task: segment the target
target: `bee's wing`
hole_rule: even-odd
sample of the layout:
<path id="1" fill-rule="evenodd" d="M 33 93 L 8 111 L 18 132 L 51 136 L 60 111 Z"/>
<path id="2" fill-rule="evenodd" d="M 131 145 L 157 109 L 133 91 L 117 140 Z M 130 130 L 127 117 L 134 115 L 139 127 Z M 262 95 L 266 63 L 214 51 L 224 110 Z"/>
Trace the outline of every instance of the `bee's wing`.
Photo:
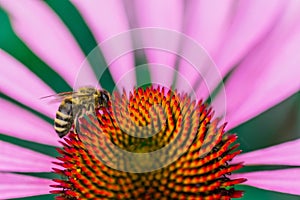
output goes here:
<path id="1" fill-rule="evenodd" d="M 54 103 L 56 102 L 60 102 L 65 99 L 68 98 L 69 98 L 76 94 L 78 92 L 61 92 L 63 93 L 59 93 L 55 94 L 42 97 L 39 99 L 43 99 L 52 98 L 50 102 Z"/>
<path id="2" fill-rule="evenodd" d="M 59 93 L 51 95 L 41 97 L 40 99 L 51 98 L 51 97 L 56 98 L 62 98 L 73 95 L 74 94 L 76 94 L 76 92 L 61 92 L 63 93 Z"/>
<path id="3" fill-rule="evenodd" d="M 56 102 L 60 102 L 65 99 L 72 98 L 87 96 L 91 95 L 89 94 L 84 94 L 74 91 L 76 92 L 73 91 L 69 92 L 64 92 L 55 94 L 42 97 L 40 99 L 52 98 L 53 99 L 49 102 L 55 103 Z"/>

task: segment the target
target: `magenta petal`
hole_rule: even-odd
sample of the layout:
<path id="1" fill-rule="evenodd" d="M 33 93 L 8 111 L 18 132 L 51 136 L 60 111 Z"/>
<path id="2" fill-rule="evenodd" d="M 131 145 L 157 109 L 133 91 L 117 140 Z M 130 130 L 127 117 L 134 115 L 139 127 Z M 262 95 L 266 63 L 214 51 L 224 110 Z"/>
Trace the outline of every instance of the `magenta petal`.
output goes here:
<path id="1" fill-rule="evenodd" d="M 219 43 L 218 47 L 218 51 L 212 55 L 216 63 L 219 67 L 223 76 L 242 59 L 246 56 L 249 51 L 258 44 L 262 42 L 261 40 L 265 38 L 276 24 L 278 21 L 278 19 L 284 10 L 286 6 L 288 1 L 275 0 L 254 0 L 250 1 L 233 1 L 232 7 L 231 11 L 227 17 L 227 26 L 224 30 L 224 34 Z"/>
<path id="2" fill-rule="evenodd" d="M 1 6 L 6 9 L 11 17 L 13 28 L 16 32 L 32 50 L 57 72 L 72 86 L 73 86 L 76 80 L 77 74 L 85 58 L 74 38 L 55 13 L 42 1 L 34 1 L 34 0 L 15 2 L 17 1 L 4 1 L 0 1 Z M 87 67 L 80 71 L 86 74 L 86 85 L 92 85 L 97 81 L 91 68 Z"/>
<path id="3" fill-rule="evenodd" d="M 300 5 L 299 1 L 293 1 L 288 10 L 268 37 L 249 54 L 232 74 L 225 84 L 227 108 L 227 114 L 228 128 L 232 128 L 261 113 L 273 106 L 284 100 L 291 95 L 299 91 L 300 87 L 300 67 L 299 69 L 300 58 L 299 54 L 300 50 Z M 224 104 L 224 100 L 217 97 L 216 104 Z"/>
<path id="4" fill-rule="evenodd" d="M 220 71 L 219 73 L 224 77 L 229 70 L 234 67 L 237 62 L 246 55 L 246 54 L 267 33 L 278 17 L 278 15 L 284 8 L 283 1 L 265 1 L 255 0 L 250 2 L 244 1 L 195 1 L 186 4 L 185 28 L 184 33 L 196 40 L 203 47 L 216 63 Z M 215 82 L 209 83 L 211 78 L 209 74 L 199 78 L 198 73 L 186 62 L 181 62 L 179 70 L 182 75 L 187 77 L 191 85 L 200 85 L 194 88 L 198 96 L 202 96 L 202 98 L 206 98 L 212 93 L 206 88 L 213 89 L 220 83 L 216 79 Z M 210 69 L 210 65 L 204 62 L 198 67 Z M 181 88 L 183 83 L 179 81 L 177 88 Z M 215 72 L 213 72 L 212 76 L 215 76 Z M 198 52 L 194 52 L 196 55 Z"/>
<path id="5" fill-rule="evenodd" d="M 247 181 L 243 184 L 263 189 L 268 190 L 285 193 L 297 195 L 300 195 L 300 189 L 299 191 L 300 181 L 300 168 L 292 168 L 294 169 L 273 170 L 254 172 L 235 174 L 234 174 L 229 178 L 238 178 L 242 177 L 247 178 Z"/>
<path id="6" fill-rule="evenodd" d="M 49 185 L 53 184 L 52 180 L 48 179 L 40 178 L 24 175 L 15 174 L 7 173 L 0 173 L 0 199 L 6 199 L 17 198 L 33 196 L 48 194 L 51 189 Z"/>
<path id="7" fill-rule="evenodd" d="M 34 74 L 24 66 L 9 55 L 1 50 L 0 51 L 0 61 L 1 65 L 0 84 L 0 88 L 1 92 L 10 97 L 20 102 L 25 105 L 34 109 L 48 116 L 49 117 L 53 118 L 57 109 L 57 105 L 53 104 L 49 104 L 49 102 L 39 99 L 44 96 L 50 95 L 56 93 L 52 90 L 42 81 Z M 34 85 L 34 91 L 32 88 Z"/>
<path id="8" fill-rule="evenodd" d="M 184 30 L 184 33 L 196 40 L 200 44 L 208 51 L 210 55 L 214 55 L 218 49 L 218 45 L 222 42 L 227 29 L 230 25 L 230 21 L 233 10 L 234 4 L 237 2 L 231 1 L 219 1 L 214 0 L 210 1 L 193 1 L 186 4 L 185 20 L 184 22 L 186 26 Z"/>
<path id="9" fill-rule="evenodd" d="M 57 139 L 57 135 L 54 130 L 54 129 L 51 125 L 35 115 L 19 107 L 14 104 L 0 98 L 0 105 L 1 109 L 0 116 L 0 132 L 4 134 L 19 138 L 26 140 L 37 142 L 50 145 L 57 146 L 58 144 Z"/>
<path id="10" fill-rule="evenodd" d="M 284 143 L 274 146 L 239 155 L 235 157 L 234 162 L 244 162 L 245 165 L 281 165 L 300 166 L 300 139 L 296 140 Z"/>
<path id="11" fill-rule="evenodd" d="M 2 141 L 0 141 L 0 171 L 11 172 L 48 172 L 52 171 L 52 167 L 57 167 L 57 166 L 51 163 L 54 159 L 54 158 L 25 148 Z"/>
<path id="12" fill-rule="evenodd" d="M 182 22 L 184 5 L 183 5 L 182 1 L 178 0 L 175 1 L 171 0 L 161 1 L 157 0 L 147 1 L 143 1 L 135 0 L 133 4 L 135 6 L 130 9 L 134 9 L 136 13 L 136 19 L 138 23 L 138 27 L 142 28 L 145 27 L 157 27 L 171 29 L 175 30 L 179 30 Z"/>
<path id="13" fill-rule="evenodd" d="M 192 51 L 185 41 L 182 42 L 183 51 L 184 53 L 189 52 L 199 58 L 205 56 L 202 62 L 194 62 L 188 59 L 187 61 L 180 59 L 179 72 L 186 79 L 178 79 L 176 88 L 185 91 L 189 89 L 185 87 L 187 80 L 191 86 L 192 85 L 194 90 L 199 98 L 206 99 L 212 91 L 208 91 L 216 86 L 218 80 L 208 86 L 206 82 L 210 82 L 210 76 L 205 73 L 210 67 L 211 62 L 207 63 L 207 60 L 212 60 L 210 56 L 214 55 L 218 48 L 218 44 L 221 42 L 224 35 L 229 24 L 230 14 L 232 11 L 233 1 L 194 1 L 186 3 L 184 22 L 185 25 L 184 32 L 186 34 L 198 43 L 199 48 L 202 48 L 206 52 Z M 194 69 L 195 66 L 201 69 L 201 74 Z M 196 88 L 194 85 L 201 83 L 202 82 L 201 86 Z"/>
<path id="14" fill-rule="evenodd" d="M 155 65 L 163 65 L 174 68 L 176 59 L 176 53 L 179 49 L 180 41 L 178 38 L 170 42 L 169 43 L 169 39 L 161 34 L 164 29 L 175 31 L 181 31 L 182 27 L 183 9 L 183 2 L 178 0 L 169 0 L 159 1 L 161 0 L 141 1 L 138 0 L 134 2 L 135 19 L 137 20 L 138 28 L 150 27 L 157 28 L 157 34 L 152 34 L 149 38 L 149 34 L 141 35 L 142 41 L 146 43 L 153 41 L 159 41 L 161 48 L 152 48 L 145 50 L 145 53 L 149 63 L 153 63 Z M 160 83 L 162 80 L 168 83 L 164 86 L 169 86 L 172 84 L 174 73 L 163 73 L 163 71 L 157 74 L 157 70 L 150 67 L 150 71 L 153 83 Z M 174 49 L 175 46 L 176 52 L 167 52 Z M 169 45 L 172 45 L 171 49 L 170 50 Z M 167 39 L 168 41 L 164 40 Z"/>
<path id="15" fill-rule="evenodd" d="M 109 66 L 112 76 L 117 85 L 121 89 L 125 88 L 132 89 L 136 83 L 135 80 L 135 76 L 125 77 L 131 81 L 124 84 L 119 85 L 118 82 L 121 81 L 123 75 L 127 75 L 127 72 L 134 69 L 134 60 L 132 52 L 126 52 L 122 51 L 124 49 L 128 49 L 132 51 L 131 42 L 131 37 L 126 37 L 121 40 L 116 36 L 116 42 L 110 42 L 110 44 L 115 44 L 109 46 L 105 49 L 105 45 L 101 45 L 102 42 L 107 42 L 104 40 L 114 40 L 114 36 L 121 34 L 126 31 L 128 31 L 129 27 L 125 11 L 122 2 L 116 1 L 115 0 L 109 1 L 86 1 L 76 0 L 72 1 L 80 11 L 87 23 L 91 29 L 96 39 L 100 45 L 101 50 L 103 53 Z M 94 54 L 90 54 L 91 57 Z"/>

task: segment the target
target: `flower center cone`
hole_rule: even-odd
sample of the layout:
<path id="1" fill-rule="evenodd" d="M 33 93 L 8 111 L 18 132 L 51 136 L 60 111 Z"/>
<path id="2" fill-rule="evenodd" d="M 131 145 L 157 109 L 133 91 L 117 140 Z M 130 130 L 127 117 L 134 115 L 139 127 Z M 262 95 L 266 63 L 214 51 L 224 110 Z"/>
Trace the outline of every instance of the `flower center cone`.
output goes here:
<path id="1" fill-rule="evenodd" d="M 128 95 L 124 92 L 122 94 L 114 93 L 108 107 L 96 111 L 96 115 L 88 114 L 75 120 L 75 129 L 69 134 L 69 138 L 64 138 L 63 148 L 57 150 L 61 155 L 55 163 L 62 168 L 54 169 L 55 173 L 62 175 L 63 179 L 55 179 L 56 184 L 51 186 L 57 188 L 51 192 L 59 195 L 55 198 L 59 200 L 114 199 L 142 200 L 171 199 L 225 199 L 238 198 L 244 195 L 242 191 L 235 190 L 234 185 L 244 182 L 247 179 L 242 178 L 231 180 L 229 177 L 232 172 L 241 168 L 243 163 L 230 164 L 231 160 L 242 151 L 237 150 L 239 144 L 234 144 L 237 138 L 234 134 L 224 133 L 225 124 L 219 125 L 218 119 L 213 119 L 212 112 L 202 101 L 192 101 L 190 96 L 161 88 L 149 87 L 145 89 L 138 88 Z"/>

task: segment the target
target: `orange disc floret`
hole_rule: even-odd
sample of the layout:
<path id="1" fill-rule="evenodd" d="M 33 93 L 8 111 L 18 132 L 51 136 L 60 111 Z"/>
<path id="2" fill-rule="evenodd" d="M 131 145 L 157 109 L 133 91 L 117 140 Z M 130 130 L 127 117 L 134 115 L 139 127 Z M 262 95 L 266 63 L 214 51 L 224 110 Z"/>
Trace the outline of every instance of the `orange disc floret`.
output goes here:
<path id="1" fill-rule="evenodd" d="M 234 189 L 234 185 L 244 182 L 243 178 L 231 180 L 229 175 L 242 167 L 242 163 L 230 164 L 231 160 L 240 152 L 237 144 L 232 144 L 238 139 L 235 135 L 224 132 L 225 125 L 219 125 L 219 121 L 213 118 L 212 110 L 200 101 L 194 101 L 186 94 L 180 94 L 174 91 L 163 88 L 149 87 L 145 89 L 138 88 L 129 94 L 124 93 L 113 93 L 109 107 L 96 110 L 96 115 L 88 114 L 76 120 L 76 131 L 72 131 L 62 144 L 63 148 L 57 150 L 61 155 L 55 163 L 64 169 L 54 169 L 54 172 L 63 176 L 61 180 L 56 179 L 52 193 L 58 194 L 57 199 L 65 200 L 72 199 L 163 199 L 228 199 L 241 197 L 243 192 Z"/>

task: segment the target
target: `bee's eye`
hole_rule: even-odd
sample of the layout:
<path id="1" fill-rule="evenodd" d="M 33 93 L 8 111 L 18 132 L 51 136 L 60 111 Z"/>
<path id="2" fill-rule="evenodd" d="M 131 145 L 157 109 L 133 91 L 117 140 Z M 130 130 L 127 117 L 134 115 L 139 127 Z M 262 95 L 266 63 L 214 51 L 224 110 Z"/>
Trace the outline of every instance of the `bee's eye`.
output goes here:
<path id="1" fill-rule="evenodd" d="M 109 95 L 104 92 L 101 92 L 101 94 L 98 100 L 99 105 L 102 106 L 107 106 L 107 104 L 109 100 Z"/>
<path id="2" fill-rule="evenodd" d="M 102 98 L 103 102 L 107 103 L 109 101 L 109 97 L 106 93 L 102 93 L 101 96 L 101 100 Z"/>

